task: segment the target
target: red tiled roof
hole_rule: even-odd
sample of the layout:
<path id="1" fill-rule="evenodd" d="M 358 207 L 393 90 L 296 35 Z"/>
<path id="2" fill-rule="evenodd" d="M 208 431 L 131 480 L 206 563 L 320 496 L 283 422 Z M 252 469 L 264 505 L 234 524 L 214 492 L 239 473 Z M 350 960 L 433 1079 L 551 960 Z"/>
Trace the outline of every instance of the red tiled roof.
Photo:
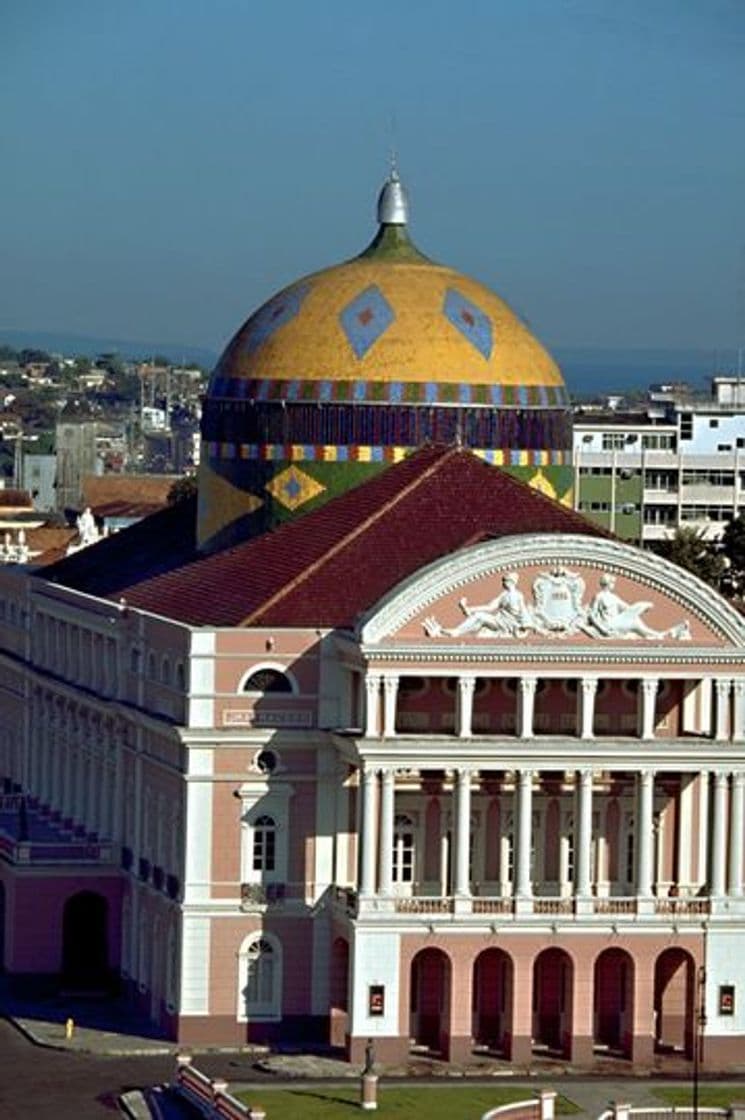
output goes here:
<path id="1" fill-rule="evenodd" d="M 167 511 L 173 522 L 163 536 L 160 556 L 143 534 L 159 533 L 161 513 L 77 555 L 86 557 L 81 566 L 77 556 L 44 573 L 59 582 L 91 593 L 126 598 L 130 605 L 195 625 L 232 626 L 236 625 L 352 627 L 356 619 L 398 583 L 440 557 L 486 539 L 525 533 L 576 533 L 606 537 L 610 535 L 576 513 L 461 449 L 425 448 L 372 479 L 301 518 L 241 544 L 204 556 L 184 551 L 185 522 L 176 527 L 177 508 Z M 180 531 L 182 546 L 168 563 L 166 549 Z M 146 569 L 138 576 L 138 556 Z"/>
<path id="2" fill-rule="evenodd" d="M 9 509 L 14 508 L 29 509 L 33 509 L 33 502 L 29 493 L 24 490 L 9 488 L 0 488 L 0 509 Z"/>
<path id="3" fill-rule="evenodd" d="M 115 473 L 108 473 L 100 476 L 88 475 L 83 478 L 82 486 L 84 503 L 95 509 L 110 502 L 148 503 L 152 506 L 164 506 L 167 502 L 168 493 L 180 476 L 176 475 L 130 475 Z"/>
<path id="4" fill-rule="evenodd" d="M 162 504 L 144 501 L 133 500 L 129 501 L 123 500 L 114 500 L 92 506 L 92 511 L 98 518 L 143 518 L 162 509 Z"/>

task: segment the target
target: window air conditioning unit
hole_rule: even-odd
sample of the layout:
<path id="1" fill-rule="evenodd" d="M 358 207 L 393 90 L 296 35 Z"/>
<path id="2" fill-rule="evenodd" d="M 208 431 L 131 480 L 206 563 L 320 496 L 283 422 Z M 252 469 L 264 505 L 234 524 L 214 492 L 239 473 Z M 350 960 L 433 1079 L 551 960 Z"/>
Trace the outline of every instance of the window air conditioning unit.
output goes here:
<path id="1" fill-rule="evenodd" d="M 624 503 L 621 508 L 622 513 L 627 514 L 631 514 L 635 512 L 636 508 L 635 503 Z"/>
<path id="2" fill-rule="evenodd" d="M 624 468 L 620 470 L 619 474 L 622 479 L 628 480 L 632 478 L 634 471 L 628 468 Z"/>
<path id="3" fill-rule="evenodd" d="M 628 434 L 626 437 L 626 443 L 637 443 L 639 438 L 638 434 Z"/>

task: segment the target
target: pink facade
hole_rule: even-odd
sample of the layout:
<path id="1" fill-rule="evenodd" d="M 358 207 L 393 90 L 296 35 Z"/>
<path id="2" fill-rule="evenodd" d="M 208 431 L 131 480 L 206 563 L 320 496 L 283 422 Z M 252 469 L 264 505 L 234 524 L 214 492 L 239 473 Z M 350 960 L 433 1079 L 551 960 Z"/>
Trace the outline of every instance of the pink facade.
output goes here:
<path id="1" fill-rule="evenodd" d="M 609 1053 L 640 1069 L 692 1053 L 697 1007 L 706 1002 L 705 1066 L 724 1069 L 745 1038 L 745 896 L 744 623 L 725 603 L 683 574 L 613 542 L 547 537 L 480 545 L 440 561 L 386 596 L 355 629 L 192 627 L 4 569 L 0 716 L 3 961 L 9 974 L 61 976 L 80 965 L 69 945 L 85 922 L 99 931 L 90 948 L 160 1028 L 186 1042 L 238 1043 L 296 1037 L 332 1040 L 358 1062 L 371 1036 L 382 1062 L 425 1051 L 459 1061 L 489 1053 L 522 1065 L 554 1056 L 583 1068 Z M 612 570 L 622 623 L 633 630 L 602 632 L 590 613 Z M 524 602 L 515 627 L 498 604 L 508 574 Z M 541 581 L 549 581 L 556 616 L 539 610 Z M 473 628 L 461 603 L 486 605 Z"/>

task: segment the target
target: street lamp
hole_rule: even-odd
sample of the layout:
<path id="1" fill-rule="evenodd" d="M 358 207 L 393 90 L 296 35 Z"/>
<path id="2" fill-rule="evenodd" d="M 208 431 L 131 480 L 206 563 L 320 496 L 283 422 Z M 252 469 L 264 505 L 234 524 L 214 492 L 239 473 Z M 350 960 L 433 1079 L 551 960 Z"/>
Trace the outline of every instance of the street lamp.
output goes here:
<path id="1" fill-rule="evenodd" d="M 699 1076 L 703 1045 L 703 1033 L 706 1023 L 705 991 L 706 977 L 706 968 L 702 965 L 697 969 L 694 999 L 694 1010 L 693 1065 L 693 1120 L 699 1120 Z"/>

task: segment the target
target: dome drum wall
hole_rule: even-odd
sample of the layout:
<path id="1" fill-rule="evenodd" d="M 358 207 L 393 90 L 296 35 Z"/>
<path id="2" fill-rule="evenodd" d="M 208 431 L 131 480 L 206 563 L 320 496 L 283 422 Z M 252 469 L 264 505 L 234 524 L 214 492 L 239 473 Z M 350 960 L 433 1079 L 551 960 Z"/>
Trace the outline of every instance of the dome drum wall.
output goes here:
<path id="1" fill-rule="evenodd" d="M 504 465 L 564 463 L 564 451 L 571 438 L 571 414 L 558 410 L 506 410 L 464 407 L 454 408 L 439 406 L 420 407 L 412 406 L 257 404 L 227 408 L 208 401 L 204 410 L 202 432 L 209 457 L 236 459 L 272 458 L 266 447 L 279 444 L 320 447 L 401 446 L 411 450 L 425 443 L 458 443 L 475 450 L 501 451 L 499 458 Z M 547 451 L 546 457 L 519 457 L 522 452 Z M 290 454 L 288 458 L 316 458 L 321 456 L 304 453 L 300 456 Z"/>
<path id="2" fill-rule="evenodd" d="M 408 239 L 406 198 L 398 178 L 392 175 L 381 196 L 382 223 L 371 245 L 357 258 L 308 277 L 279 292 L 248 319 L 229 344 L 213 374 L 203 412 L 199 508 L 199 544 L 214 548 L 316 507 L 426 443 L 460 444 L 562 501 L 571 499 L 571 413 L 561 373 L 551 357 L 504 301 L 476 281 L 426 259 Z"/>

